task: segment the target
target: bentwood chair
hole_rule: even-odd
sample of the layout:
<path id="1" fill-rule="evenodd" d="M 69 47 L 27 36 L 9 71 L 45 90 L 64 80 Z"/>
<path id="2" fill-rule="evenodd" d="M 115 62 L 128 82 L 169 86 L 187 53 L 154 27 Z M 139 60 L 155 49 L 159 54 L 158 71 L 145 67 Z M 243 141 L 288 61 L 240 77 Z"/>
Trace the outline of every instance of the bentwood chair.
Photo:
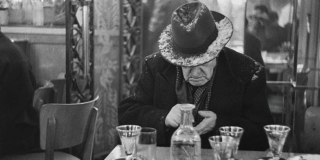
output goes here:
<path id="1" fill-rule="evenodd" d="M 94 102 L 100 97 L 98 97 L 93 100 L 87 102 L 72 104 L 54 104 L 52 103 L 43 105 L 40 112 L 40 147 L 45 151 L 43 152 L 34 153 L 22 155 L 11 155 L 1 158 L 1 160 L 69 160 L 92 160 L 92 155 L 95 129 L 97 118 L 97 113 L 98 109 L 94 106 Z M 65 152 L 61 152 L 60 150 L 75 147 L 79 149 L 79 145 L 81 149 L 79 157 Z"/>
<path id="2" fill-rule="evenodd" d="M 53 90 L 54 88 L 54 103 L 65 103 L 66 101 L 66 80 L 64 79 L 53 79 L 49 81 L 54 85 Z"/>
<path id="3" fill-rule="evenodd" d="M 47 81 L 48 82 L 44 82 L 40 87 L 35 90 L 33 98 L 33 106 L 39 113 L 42 106 L 43 105 L 49 103 L 53 103 L 54 101 L 54 88 L 53 90 L 54 85 L 51 82 Z"/>

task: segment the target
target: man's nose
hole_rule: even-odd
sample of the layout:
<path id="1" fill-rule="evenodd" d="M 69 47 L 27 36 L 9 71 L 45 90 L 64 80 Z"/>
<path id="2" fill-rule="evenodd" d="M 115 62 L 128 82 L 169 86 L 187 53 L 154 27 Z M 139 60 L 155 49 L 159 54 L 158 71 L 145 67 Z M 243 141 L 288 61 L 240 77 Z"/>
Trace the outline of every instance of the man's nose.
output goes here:
<path id="1" fill-rule="evenodd" d="M 200 71 L 199 67 L 195 67 L 191 68 L 191 69 L 190 73 L 191 72 L 190 74 L 192 77 L 197 76 L 199 76 L 201 71 Z"/>

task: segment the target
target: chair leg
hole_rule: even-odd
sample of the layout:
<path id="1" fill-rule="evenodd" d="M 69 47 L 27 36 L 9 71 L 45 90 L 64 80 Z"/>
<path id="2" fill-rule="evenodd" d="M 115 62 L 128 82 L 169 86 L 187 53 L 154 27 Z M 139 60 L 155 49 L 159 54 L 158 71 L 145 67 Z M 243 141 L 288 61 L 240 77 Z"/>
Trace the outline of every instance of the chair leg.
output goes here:
<path id="1" fill-rule="evenodd" d="M 55 131 L 56 121 L 54 117 L 50 117 L 47 122 L 47 126 L 46 141 L 46 147 L 45 156 L 45 160 L 54 160 L 54 149 L 55 143 L 54 145 L 55 141 Z"/>

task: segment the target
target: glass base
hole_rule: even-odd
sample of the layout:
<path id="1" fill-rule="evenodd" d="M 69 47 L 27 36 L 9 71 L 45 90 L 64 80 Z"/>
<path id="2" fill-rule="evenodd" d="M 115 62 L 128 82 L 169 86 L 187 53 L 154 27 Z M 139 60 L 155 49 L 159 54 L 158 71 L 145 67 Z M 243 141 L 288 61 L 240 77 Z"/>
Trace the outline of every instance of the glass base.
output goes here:
<path id="1" fill-rule="evenodd" d="M 273 160 L 273 157 L 262 157 L 257 160 Z M 287 160 L 285 159 L 280 157 L 279 160 Z"/>
<path id="2" fill-rule="evenodd" d="M 113 159 L 114 160 L 129 160 L 125 158 L 127 157 L 121 157 Z M 130 157 L 132 158 L 128 158 L 131 160 L 141 160 L 137 157 Z"/>

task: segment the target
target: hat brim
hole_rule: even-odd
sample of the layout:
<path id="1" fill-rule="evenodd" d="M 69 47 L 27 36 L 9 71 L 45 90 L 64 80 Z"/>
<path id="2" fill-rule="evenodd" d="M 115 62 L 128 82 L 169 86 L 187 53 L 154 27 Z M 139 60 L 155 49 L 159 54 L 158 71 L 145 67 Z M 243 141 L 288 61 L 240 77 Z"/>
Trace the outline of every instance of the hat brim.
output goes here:
<path id="1" fill-rule="evenodd" d="M 185 67 L 193 66 L 197 66 L 208 62 L 214 59 L 218 56 L 219 53 L 229 41 L 232 35 L 233 31 L 233 26 L 231 21 L 225 16 L 217 12 L 211 11 L 211 13 L 213 16 L 215 20 L 216 26 L 218 33 L 217 37 L 209 46 L 206 52 L 195 55 L 187 56 L 184 54 L 180 52 L 173 49 L 172 44 L 172 38 L 171 25 L 169 25 L 165 28 L 161 34 L 158 43 L 159 41 L 159 49 L 162 56 L 169 62 L 175 65 L 180 66 L 187 66 Z"/>

